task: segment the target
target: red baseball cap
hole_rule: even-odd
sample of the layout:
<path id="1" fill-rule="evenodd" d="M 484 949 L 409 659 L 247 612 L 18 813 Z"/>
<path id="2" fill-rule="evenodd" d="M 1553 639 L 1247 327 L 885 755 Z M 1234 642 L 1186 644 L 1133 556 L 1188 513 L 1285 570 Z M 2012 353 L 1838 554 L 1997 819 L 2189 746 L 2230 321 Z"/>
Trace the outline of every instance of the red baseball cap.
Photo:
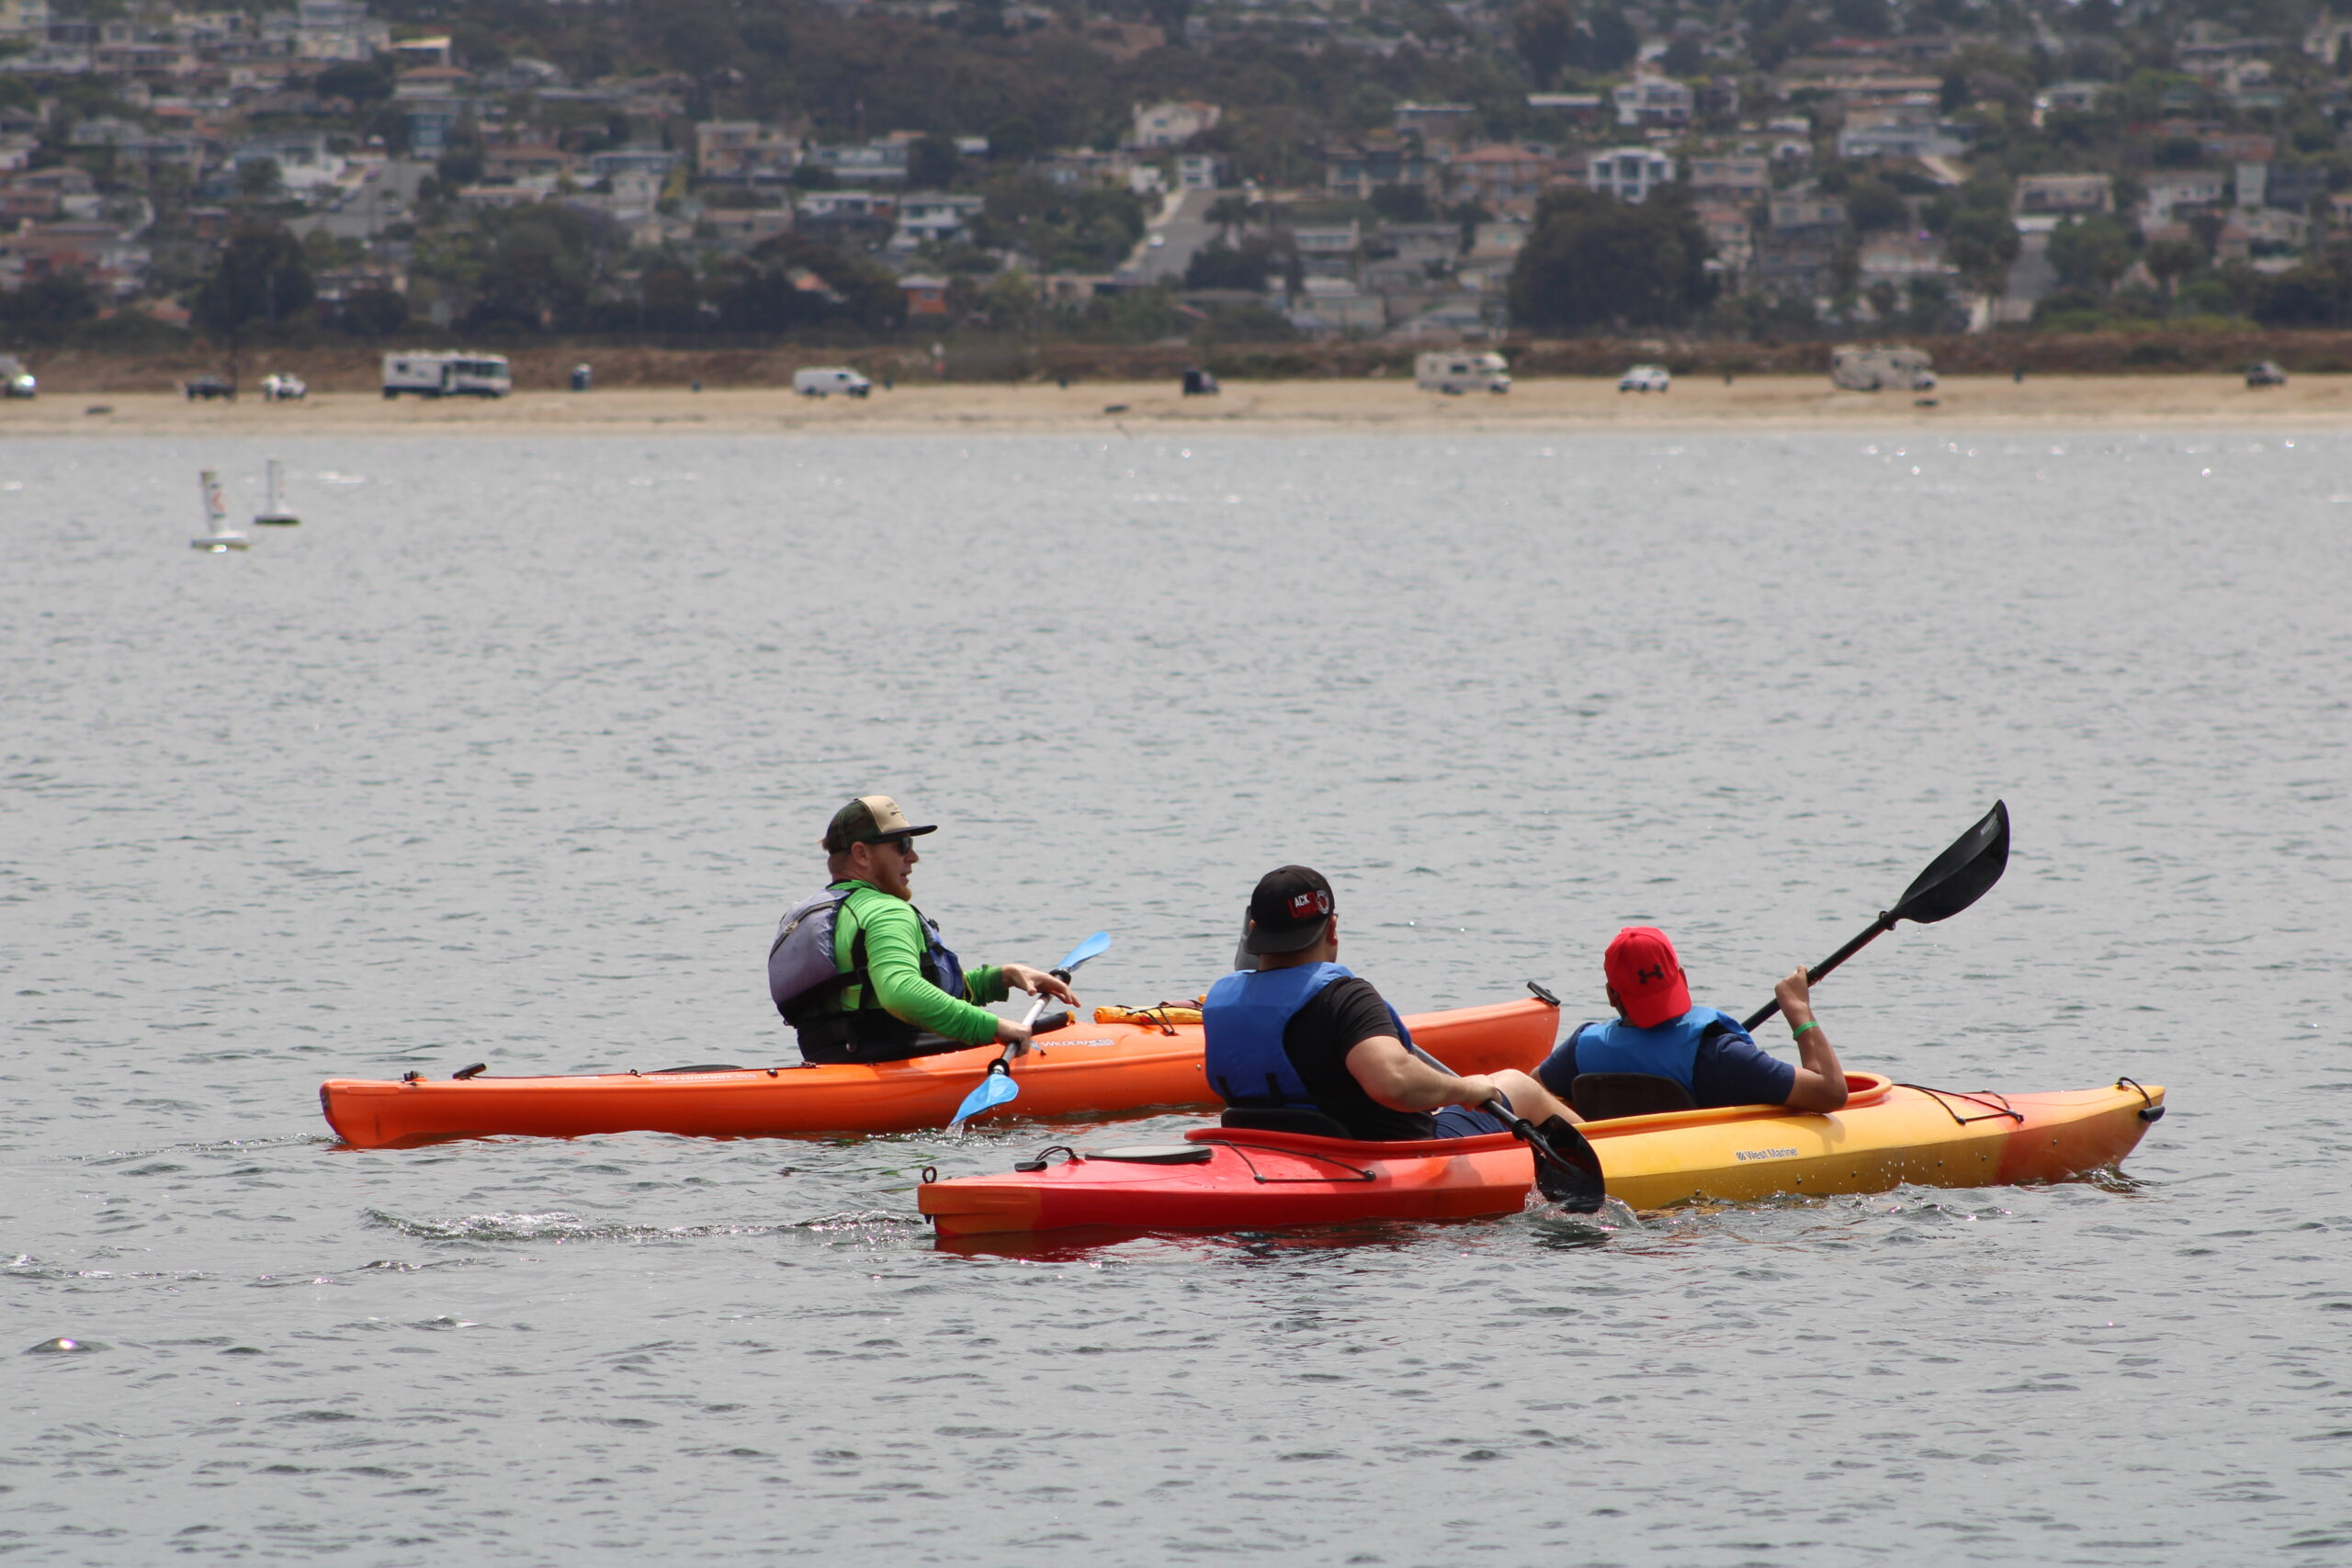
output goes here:
<path id="1" fill-rule="evenodd" d="M 1631 1024 L 1647 1029 L 1690 1012 L 1692 1005 L 1686 978 L 1671 942 L 1662 931 L 1648 927 L 1629 927 L 1622 929 L 1608 945 L 1603 962 L 1607 981 Z"/>

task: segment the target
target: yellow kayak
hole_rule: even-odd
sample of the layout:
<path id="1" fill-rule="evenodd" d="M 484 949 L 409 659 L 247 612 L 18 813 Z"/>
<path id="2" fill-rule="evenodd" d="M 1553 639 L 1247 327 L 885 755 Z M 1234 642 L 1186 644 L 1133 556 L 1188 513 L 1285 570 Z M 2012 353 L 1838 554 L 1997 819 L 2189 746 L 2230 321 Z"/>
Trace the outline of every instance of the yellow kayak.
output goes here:
<path id="1" fill-rule="evenodd" d="M 2035 1093 L 1960 1092 L 1896 1084 L 1879 1075 L 1849 1073 L 1849 1099 L 1844 1110 L 1827 1115 L 1765 1106 L 1668 1112 L 1587 1122 L 1583 1129 L 1602 1163 L 1608 1192 L 1637 1209 L 1652 1209 L 1698 1196 L 1736 1201 L 1782 1194 L 1811 1195 L 1879 1191 L 1903 1184 L 1967 1188 L 2064 1179 L 2114 1164 L 2130 1153 L 2164 1110 L 2165 1089 L 2123 1078 L 2110 1088 Z"/>

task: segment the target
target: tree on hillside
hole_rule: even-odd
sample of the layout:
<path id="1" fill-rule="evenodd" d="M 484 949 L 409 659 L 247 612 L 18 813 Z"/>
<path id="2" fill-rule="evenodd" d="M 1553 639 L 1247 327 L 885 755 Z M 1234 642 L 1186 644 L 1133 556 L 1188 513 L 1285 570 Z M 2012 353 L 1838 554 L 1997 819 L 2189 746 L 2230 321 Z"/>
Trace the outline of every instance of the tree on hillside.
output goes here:
<path id="1" fill-rule="evenodd" d="M 1237 227 L 1246 228 L 1250 220 L 1250 209 L 1247 198 L 1236 193 L 1219 197 L 1209 208 L 1205 215 L 1206 220 L 1218 226 L 1220 242 L 1230 244 L 1231 231 Z"/>
<path id="2" fill-rule="evenodd" d="M 1710 249 L 1685 189 L 1668 186 L 1640 205 L 1624 204 L 1599 193 L 1571 186 L 1547 193 L 1539 206 L 1534 232 L 1520 254 L 1510 282 L 1509 298 L 1515 321 L 1536 330 L 1579 332 L 1597 328 L 1681 324 L 1705 307 L 1714 294 L 1714 282 L 1703 266 Z"/>
<path id="3" fill-rule="evenodd" d="M 1184 279 L 1187 288 L 1219 288 L 1263 291 L 1271 264 L 1271 250 L 1262 239 L 1250 239 L 1238 249 L 1218 242 L 1196 250 L 1187 264 Z"/>
<path id="4" fill-rule="evenodd" d="M 1640 51 L 1641 37 L 1621 9 L 1611 6 L 1594 10 L 1572 38 L 1568 52 L 1568 63 L 1580 71 L 1596 74 L 1613 73 L 1631 62 Z"/>
<path id="5" fill-rule="evenodd" d="M 933 134 L 916 139 L 909 147 L 906 178 L 907 188 L 916 190 L 943 189 L 953 183 L 958 171 L 958 160 L 954 142 L 948 138 Z"/>
<path id="6" fill-rule="evenodd" d="M 1512 47 L 1534 85 L 1550 86 L 1568 62 L 1576 40 L 1577 16 L 1567 0 L 1529 0 L 1511 12 L 1509 19 Z"/>
<path id="7" fill-rule="evenodd" d="M 571 209 L 550 204 L 515 209 L 484 221 L 493 226 L 494 241 L 477 277 L 473 302 L 462 321 L 469 331 L 565 332 L 580 326 L 587 302 L 594 245 L 589 217 Z"/>
<path id="8" fill-rule="evenodd" d="M 2052 266 L 2064 286 L 2103 295 L 2110 290 L 2133 261 L 2132 233 L 2114 216 L 2100 213 L 2087 220 L 2070 219 L 2059 224 L 2049 235 L 2047 254 Z"/>
<path id="9" fill-rule="evenodd" d="M 732 330 L 757 333 L 788 333 L 808 327 L 842 321 L 879 334 L 895 331 L 906 322 L 906 299 L 895 277 L 874 262 L 826 244 L 786 234 L 762 243 L 712 287 L 724 323 Z"/>
<path id="10" fill-rule="evenodd" d="M 1866 231 L 1899 229 L 1905 226 L 1909 218 L 1909 209 L 1901 195 L 1883 179 L 1869 178 L 1858 182 L 1849 187 L 1846 201 L 1848 215 L 1855 229 Z"/>
<path id="11" fill-rule="evenodd" d="M 316 293 L 301 243 L 280 224 L 268 223 L 240 226 L 224 248 L 213 273 L 199 289 L 193 305 L 194 318 L 209 330 L 230 337 L 251 322 L 279 322 L 309 307 Z"/>
<path id="12" fill-rule="evenodd" d="M 2006 290 L 2008 270 L 2018 254 L 2022 242 L 2007 212 L 1996 207 L 1978 206 L 1964 209 L 1951 218 L 1946 238 L 1948 254 L 1965 285 L 1976 293 L 1998 299 Z"/>
<path id="13" fill-rule="evenodd" d="M 381 286 L 358 288 L 346 296 L 334 312 L 330 324 L 339 330 L 358 336 L 371 338 L 389 337 L 401 331 L 410 319 L 405 296 Z"/>
<path id="14" fill-rule="evenodd" d="M 2164 289 L 2168 299 L 2177 296 L 2179 281 L 2200 267 L 2206 257 L 2193 242 L 2177 239 L 2154 241 L 2145 247 L 2143 258 L 2151 274 Z"/>

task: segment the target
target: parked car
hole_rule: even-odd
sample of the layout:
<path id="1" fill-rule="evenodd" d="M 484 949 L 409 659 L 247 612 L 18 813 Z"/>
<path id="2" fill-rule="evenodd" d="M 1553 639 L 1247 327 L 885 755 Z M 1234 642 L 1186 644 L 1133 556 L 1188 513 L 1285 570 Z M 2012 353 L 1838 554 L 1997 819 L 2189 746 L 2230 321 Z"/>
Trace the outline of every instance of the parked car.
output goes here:
<path id="1" fill-rule="evenodd" d="M 1623 375 L 1617 384 L 1620 393 L 1630 391 L 1645 393 L 1653 391 L 1664 393 L 1670 389 L 1671 378 L 1668 370 L 1661 365 L 1635 365 Z"/>
<path id="2" fill-rule="evenodd" d="M 2263 361 L 2250 367 L 2244 372 L 2246 387 L 2282 386 L 2287 382 L 2286 373 L 2275 362 Z"/>
<path id="3" fill-rule="evenodd" d="M 807 397 L 827 397 L 838 392 L 862 399 L 869 395 L 872 389 L 872 381 L 853 368 L 832 367 L 802 368 L 796 371 L 793 379 L 793 391 Z"/>
<path id="4" fill-rule="evenodd" d="M 36 378 L 14 355 L 0 355 L 0 397 L 10 399 L 31 399 L 37 395 L 38 386 Z"/>
<path id="5" fill-rule="evenodd" d="M 307 384 L 300 378 L 290 373 L 271 373 L 263 378 L 261 385 L 265 400 L 269 401 L 287 400 L 301 400 L 307 397 Z"/>
<path id="6" fill-rule="evenodd" d="M 233 383 L 225 378 L 216 375 L 204 375 L 184 383 L 185 395 L 189 400 L 222 399 L 233 400 L 236 395 L 236 389 Z"/>
<path id="7" fill-rule="evenodd" d="M 1218 395 L 1221 388 L 1213 375 L 1202 367 L 1193 367 L 1184 368 L 1182 374 L 1182 394 L 1185 396 L 1199 395 Z"/>

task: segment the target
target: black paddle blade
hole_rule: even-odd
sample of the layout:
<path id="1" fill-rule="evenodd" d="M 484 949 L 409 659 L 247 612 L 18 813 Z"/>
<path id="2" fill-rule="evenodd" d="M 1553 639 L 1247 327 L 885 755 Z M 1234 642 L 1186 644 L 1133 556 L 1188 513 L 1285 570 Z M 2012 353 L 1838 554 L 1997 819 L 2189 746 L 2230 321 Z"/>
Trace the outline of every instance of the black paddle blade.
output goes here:
<path id="1" fill-rule="evenodd" d="M 1935 860 L 1910 884 L 1891 913 L 1891 919 L 1924 924 L 1940 921 L 1969 908 L 2003 875 L 2009 846 L 2009 821 L 2005 802 L 1998 800 L 1990 811 Z"/>
<path id="2" fill-rule="evenodd" d="M 1606 1196 L 1601 1166 L 1588 1139 L 1574 1126 L 1556 1115 L 1538 1129 L 1521 1122 L 1523 1136 L 1533 1152 L 1537 1188 L 1544 1196 L 1572 1213 L 1600 1213 Z"/>

